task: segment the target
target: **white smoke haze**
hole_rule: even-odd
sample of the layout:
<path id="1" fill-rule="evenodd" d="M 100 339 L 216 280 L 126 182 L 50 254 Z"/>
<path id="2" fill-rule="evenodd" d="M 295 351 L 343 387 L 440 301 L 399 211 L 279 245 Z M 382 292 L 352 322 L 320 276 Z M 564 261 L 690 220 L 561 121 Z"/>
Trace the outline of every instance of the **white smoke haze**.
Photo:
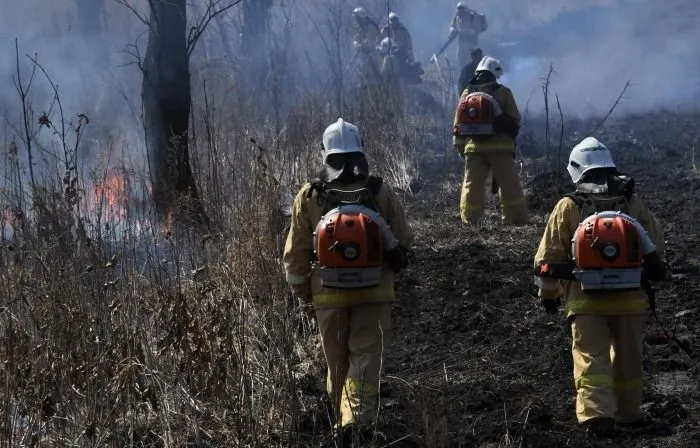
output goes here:
<path id="1" fill-rule="evenodd" d="M 629 79 L 631 83 L 615 114 L 650 112 L 659 109 L 692 109 L 700 107 L 700 3 L 694 0 L 608 0 L 588 1 L 566 0 L 490 0 L 466 2 L 469 7 L 485 14 L 490 28 L 480 37 L 480 44 L 486 53 L 503 60 L 506 72 L 501 81 L 512 88 L 522 109 L 527 103 L 530 113 L 542 112 L 544 105 L 541 89 L 551 64 L 554 70 L 549 91 L 558 94 L 565 113 L 582 117 L 607 113 Z M 430 2 L 404 1 L 403 17 L 414 37 L 414 44 L 423 62 L 443 43 L 436 36 L 446 39 L 448 26 L 456 1 L 437 0 Z M 456 57 L 454 45 L 445 54 L 454 61 Z"/>
<path id="2" fill-rule="evenodd" d="M 665 108 L 700 108 L 699 2 L 692 0 L 587 0 L 475 0 L 467 2 L 469 7 L 485 14 L 490 25 L 479 41 L 486 53 L 502 59 L 506 72 L 501 81 L 513 89 L 520 107 L 535 115 L 543 111 L 542 85 L 551 63 L 554 69 L 549 90 L 559 96 L 566 115 L 605 114 L 629 79 L 631 84 L 615 114 L 640 113 Z M 147 28 L 131 12 L 113 0 L 106 0 L 100 35 L 85 35 L 75 0 L 0 0 L 0 77 L 5 87 L 0 94 L 0 110 L 6 123 L 17 125 L 19 102 L 12 83 L 15 72 L 14 38 L 18 39 L 23 75 L 28 76 L 31 65 L 24 55 L 35 55 L 57 84 L 67 116 L 87 111 L 91 119 L 91 138 L 103 141 L 111 135 L 133 146 L 142 145 L 140 121 L 140 72 L 126 50 L 144 52 Z M 345 67 L 351 56 L 349 38 L 352 32 L 351 9 L 363 5 L 382 26 L 388 11 L 397 11 L 413 38 L 416 57 L 430 73 L 430 57 L 446 39 L 456 0 L 277 0 L 272 8 L 270 45 L 280 54 L 287 54 L 288 71 L 278 81 L 302 83 L 294 92 L 285 92 L 293 105 L 313 89 L 324 88 L 332 95 L 338 73 L 346 83 Z M 239 49 L 240 11 L 235 8 L 210 25 L 198 45 L 192 59 L 193 88 L 197 95 L 200 82 L 215 71 L 235 77 L 248 67 L 236 59 Z M 39 113 L 49 107 L 52 92 L 48 85 L 38 74 L 32 89 L 33 108 Z M 204 0 L 193 1 L 190 21 L 206 7 Z M 456 60 L 455 44 L 444 53 L 454 66 Z M 147 16 L 146 0 L 132 2 L 141 13 Z M 234 61 L 227 60 L 226 46 L 233 52 Z M 229 91 L 241 86 L 227 81 Z M 103 151 L 105 143 L 100 143 L 94 151 Z M 343 41 L 339 47 L 332 41 L 338 37 Z M 340 33 L 335 33 L 336 23 L 341 25 Z M 11 131 L 5 126 L 5 141 Z"/>

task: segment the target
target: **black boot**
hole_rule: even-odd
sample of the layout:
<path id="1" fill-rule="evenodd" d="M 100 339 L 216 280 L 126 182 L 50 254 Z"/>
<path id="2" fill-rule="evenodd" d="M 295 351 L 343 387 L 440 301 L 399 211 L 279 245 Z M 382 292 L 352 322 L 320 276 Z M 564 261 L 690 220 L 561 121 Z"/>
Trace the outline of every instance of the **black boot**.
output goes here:
<path id="1" fill-rule="evenodd" d="M 599 438 L 614 438 L 617 432 L 614 418 L 600 417 L 598 418 L 591 419 L 583 423 L 583 425 L 586 429 L 587 435 Z"/>

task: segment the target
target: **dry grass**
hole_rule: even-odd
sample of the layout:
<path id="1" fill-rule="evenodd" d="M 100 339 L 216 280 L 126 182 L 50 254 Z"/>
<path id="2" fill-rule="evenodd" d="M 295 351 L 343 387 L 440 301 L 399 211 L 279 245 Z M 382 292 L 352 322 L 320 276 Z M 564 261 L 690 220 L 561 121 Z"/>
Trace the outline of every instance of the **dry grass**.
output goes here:
<path id="1" fill-rule="evenodd" d="M 7 172 L 2 186 L 3 238 L 0 247 L 0 286 L 5 292 L 0 299 L 0 375 L 4 387 L 0 388 L 0 446 L 303 446 L 318 438 L 328 419 L 308 378 L 321 379 L 325 368 L 311 322 L 289 295 L 280 260 L 287 224 L 286 210 L 298 188 L 319 169 L 318 145 L 323 128 L 338 118 L 321 99 L 312 97 L 288 113 L 287 126 L 277 134 L 264 124 L 252 129 L 245 118 L 234 114 L 214 116 L 212 110 L 223 105 L 203 100 L 193 118 L 193 161 L 203 199 L 216 227 L 203 233 L 155 217 L 147 200 L 149 189 L 143 172 L 116 155 L 82 172 L 66 163 L 43 163 L 42 182 L 28 186 L 21 155 L 37 142 L 16 140 L 5 148 Z M 408 190 L 418 174 L 417 136 L 404 133 L 403 115 L 392 109 L 393 119 L 386 119 L 389 100 L 377 97 L 358 112 L 344 117 L 359 123 L 368 139 L 368 151 L 373 170 L 399 189 Z M 62 135 L 55 156 L 59 162 L 80 153 L 80 131 Z M 48 116 L 52 124 L 69 123 L 68 117 Z M 37 128 L 37 137 L 56 128 Z"/>

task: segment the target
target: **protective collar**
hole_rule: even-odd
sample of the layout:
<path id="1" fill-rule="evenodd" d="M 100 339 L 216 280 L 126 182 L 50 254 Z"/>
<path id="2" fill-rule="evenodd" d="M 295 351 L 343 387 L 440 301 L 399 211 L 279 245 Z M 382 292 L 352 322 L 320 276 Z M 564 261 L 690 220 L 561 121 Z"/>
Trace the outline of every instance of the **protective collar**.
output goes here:
<path id="1" fill-rule="evenodd" d="M 342 154 L 342 153 L 328 155 L 327 159 L 320 177 L 325 181 L 330 182 L 338 180 L 344 183 L 352 183 L 369 176 L 369 167 L 368 162 L 364 154 L 359 152 Z"/>

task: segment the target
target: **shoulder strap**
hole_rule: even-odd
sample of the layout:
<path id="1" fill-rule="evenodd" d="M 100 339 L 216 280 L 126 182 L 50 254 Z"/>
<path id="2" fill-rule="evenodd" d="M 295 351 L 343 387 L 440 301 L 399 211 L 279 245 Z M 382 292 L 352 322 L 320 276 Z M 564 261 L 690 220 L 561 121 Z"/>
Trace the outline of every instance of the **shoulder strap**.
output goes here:
<path id="1" fill-rule="evenodd" d="M 574 192 L 563 196 L 573 200 L 577 207 L 580 215 L 579 220 L 581 222 L 594 213 L 609 210 L 618 210 L 624 213 L 629 213 L 629 196 L 627 195 L 614 196 L 607 198 L 598 197 L 594 194 L 590 194 L 581 192 Z"/>
<path id="2" fill-rule="evenodd" d="M 345 203 L 355 203 L 364 205 L 376 211 L 375 197 L 379 192 L 383 184 L 383 178 L 375 176 L 369 176 L 365 186 L 358 190 L 354 191 L 345 191 L 328 188 L 328 184 L 320 179 L 315 179 L 310 181 L 311 185 L 306 197 L 310 199 L 314 196 L 314 191 L 316 191 L 317 200 L 324 214 L 340 204 Z"/>
<path id="3" fill-rule="evenodd" d="M 366 186 L 370 191 L 372 195 L 373 198 L 377 195 L 381 188 L 383 184 L 383 178 L 376 176 L 369 176 Z"/>

